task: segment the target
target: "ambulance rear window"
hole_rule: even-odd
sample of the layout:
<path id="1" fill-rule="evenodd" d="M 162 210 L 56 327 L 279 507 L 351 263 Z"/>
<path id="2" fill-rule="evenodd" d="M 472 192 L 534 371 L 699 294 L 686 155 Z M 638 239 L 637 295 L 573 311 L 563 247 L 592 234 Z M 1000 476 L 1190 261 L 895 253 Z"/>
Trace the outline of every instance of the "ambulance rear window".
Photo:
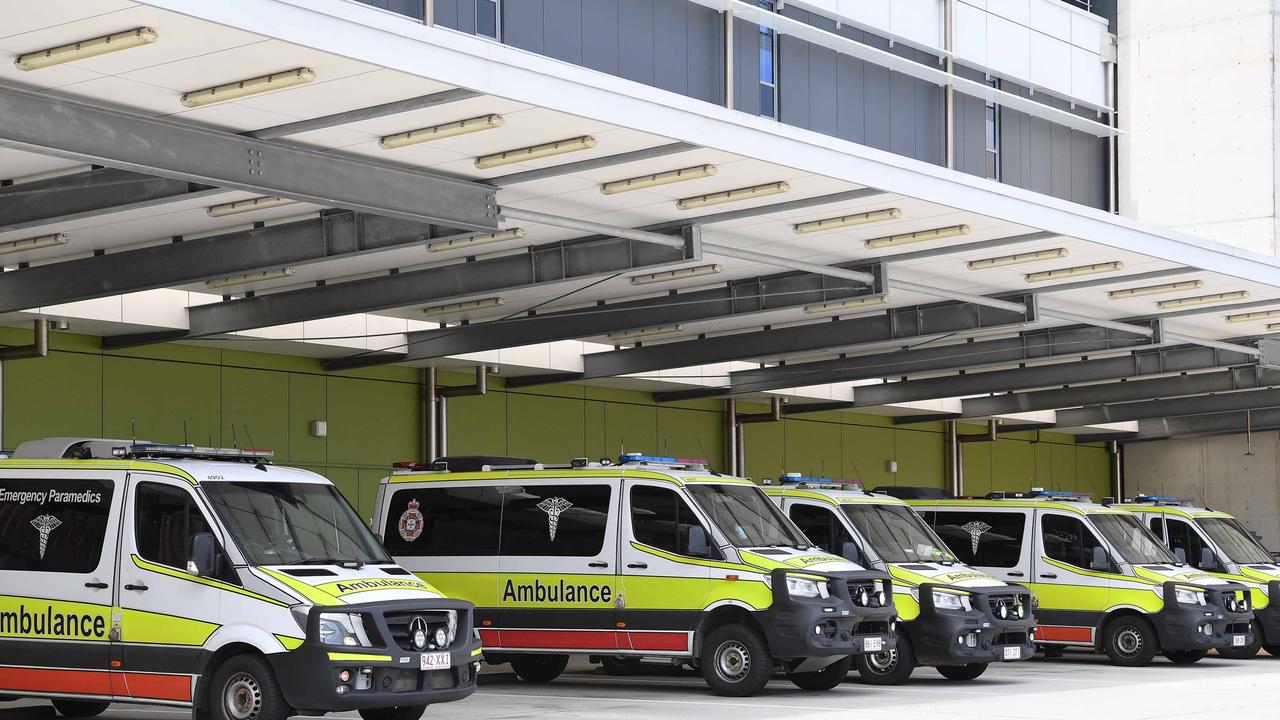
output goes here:
<path id="1" fill-rule="evenodd" d="M 497 554 L 502 497 L 497 487 L 438 487 L 400 490 L 393 495 L 388 510 L 383 536 L 383 544 L 393 556 L 422 556 L 437 557 L 460 556 L 493 556 Z"/>
<path id="2" fill-rule="evenodd" d="M 105 480 L 75 479 L 0 479 L 0 570 L 42 572 L 90 573 L 97 569 L 101 557 L 115 483 Z"/>

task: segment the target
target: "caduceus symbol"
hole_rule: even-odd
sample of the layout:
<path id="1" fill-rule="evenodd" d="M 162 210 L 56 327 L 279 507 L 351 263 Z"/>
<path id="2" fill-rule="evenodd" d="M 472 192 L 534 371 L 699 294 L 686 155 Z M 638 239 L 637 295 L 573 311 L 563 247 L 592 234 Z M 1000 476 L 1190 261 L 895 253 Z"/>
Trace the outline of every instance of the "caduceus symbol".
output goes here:
<path id="1" fill-rule="evenodd" d="M 39 551 L 39 556 L 42 560 L 46 552 L 49 536 L 52 531 L 62 524 L 60 520 L 51 515 L 46 514 L 37 517 L 31 521 L 31 525 L 38 531 L 40 540 Z"/>
<path id="2" fill-rule="evenodd" d="M 972 521 L 960 527 L 971 535 L 972 553 L 977 553 L 981 536 L 993 528 L 989 524 L 979 521 Z"/>
<path id="3" fill-rule="evenodd" d="M 536 506 L 548 514 L 549 536 L 553 542 L 556 536 L 558 524 L 558 520 L 561 513 L 573 506 L 571 502 L 562 498 L 556 497 L 544 499 Z"/>

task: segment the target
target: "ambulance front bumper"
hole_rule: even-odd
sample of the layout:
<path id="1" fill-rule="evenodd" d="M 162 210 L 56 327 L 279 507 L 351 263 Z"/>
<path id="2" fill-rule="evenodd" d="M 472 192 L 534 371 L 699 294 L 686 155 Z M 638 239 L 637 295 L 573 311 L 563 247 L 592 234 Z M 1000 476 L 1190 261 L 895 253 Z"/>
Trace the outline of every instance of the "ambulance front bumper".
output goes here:
<path id="1" fill-rule="evenodd" d="M 1233 584 L 1195 587 L 1205 593 L 1206 605 L 1176 602 L 1175 587 L 1190 587 L 1187 583 L 1169 582 L 1163 584 L 1164 609 L 1153 616 L 1161 648 L 1167 651 L 1200 650 L 1245 646 L 1253 643 L 1252 621 L 1254 617 L 1252 610 L 1236 611 L 1229 609 L 1229 597 L 1235 593 L 1250 598 L 1250 591 L 1245 585 Z"/>
<path id="2" fill-rule="evenodd" d="M 1269 645 L 1280 645 L 1280 581 L 1270 581 L 1268 585 L 1268 603 L 1265 607 L 1255 610 L 1255 616 L 1262 629 L 1264 644 Z"/>
<path id="3" fill-rule="evenodd" d="M 919 663 L 925 665 L 956 665 L 1024 660 L 1033 657 L 1036 650 L 1033 630 L 1035 625 L 1030 591 L 1020 585 L 994 588 L 949 588 L 943 585 L 925 584 L 919 587 L 920 617 L 906 624 Z M 970 610 L 955 610 L 936 607 L 933 600 L 934 590 L 949 590 L 968 594 Z"/>
<path id="4" fill-rule="evenodd" d="M 831 657 L 878 652 L 896 647 L 897 640 L 896 629 L 897 612 L 893 604 L 891 578 L 885 572 L 867 571 L 840 573 L 816 573 L 805 571 L 803 575 L 820 575 L 828 578 L 829 598 L 795 598 L 788 593 L 786 579 L 789 570 L 779 569 L 771 573 L 773 600 L 771 605 L 763 614 L 762 625 L 774 657 L 781 659 Z M 866 605 L 860 600 L 859 589 L 878 587 L 880 591 L 869 593 Z M 885 598 L 884 604 L 880 604 L 878 598 L 882 590 Z"/>
<path id="5" fill-rule="evenodd" d="M 331 712 L 440 703 L 463 699 L 475 692 L 477 665 L 482 658 L 481 645 L 473 630 L 473 605 L 461 600 L 440 599 L 404 601 L 310 608 L 306 642 L 294 651 L 269 656 L 287 703 L 300 712 Z M 363 614 L 374 647 L 329 646 L 319 641 L 319 614 L 329 612 Z M 431 624 L 449 609 L 458 613 L 455 640 L 445 649 L 416 651 L 400 626 L 405 618 L 422 618 Z"/>

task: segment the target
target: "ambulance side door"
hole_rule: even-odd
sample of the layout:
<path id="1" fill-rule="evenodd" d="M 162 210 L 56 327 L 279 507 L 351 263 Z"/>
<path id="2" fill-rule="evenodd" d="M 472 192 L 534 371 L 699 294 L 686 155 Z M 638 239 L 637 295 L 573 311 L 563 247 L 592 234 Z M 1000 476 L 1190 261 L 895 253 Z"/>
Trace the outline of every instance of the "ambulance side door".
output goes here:
<path id="1" fill-rule="evenodd" d="M 1038 620 L 1042 627 L 1037 637 L 1045 640 L 1078 643 L 1092 643 L 1099 624 L 1111 601 L 1112 581 L 1104 574 L 1119 572 L 1113 567 L 1110 554 L 1082 515 L 1061 510 L 1037 509 L 1036 514 L 1036 554 L 1034 566 L 1035 577 L 1030 586 L 1039 598 Z"/>
<path id="2" fill-rule="evenodd" d="M 985 507 L 966 508 L 938 506 L 916 508 L 924 521 L 931 526 L 954 554 L 959 562 L 987 573 L 993 577 L 1015 583 L 1031 582 L 1031 510 L 1025 508 Z"/>
<path id="3" fill-rule="evenodd" d="M 833 506 L 800 499 L 787 498 L 784 507 L 788 516 L 802 531 L 810 541 L 827 552 L 868 568 L 875 566 L 885 570 L 885 563 L 877 563 L 868 555 L 865 545 L 860 538 L 855 538 L 845 524 L 844 520 Z"/>

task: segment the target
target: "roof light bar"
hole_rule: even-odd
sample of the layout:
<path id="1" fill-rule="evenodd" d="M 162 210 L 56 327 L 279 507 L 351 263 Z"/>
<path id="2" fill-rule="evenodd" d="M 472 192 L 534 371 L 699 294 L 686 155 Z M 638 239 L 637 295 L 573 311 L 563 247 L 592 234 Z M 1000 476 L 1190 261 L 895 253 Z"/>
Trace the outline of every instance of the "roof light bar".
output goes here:
<path id="1" fill-rule="evenodd" d="M 288 198 L 272 196 L 259 197 L 211 206 L 207 208 L 207 214 L 211 217 L 222 217 L 295 204 L 301 201 Z"/>
<path id="2" fill-rule="evenodd" d="M 630 282 L 634 285 L 644 285 L 674 281 L 717 274 L 722 272 L 722 266 L 717 264 L 704 265 L 641 275 L 631 277 Z"/>
<path id="3" fill-rule="evenodd" d="M 475 167 L 479 169 L 485 169 L 534 160 L 557 155 L 594 148 L 598 143 L 593 136 L 583 136 L 522 148 L 509 150 L 476 158 L 474 162 Z"/>
<path id="4" fill-rule="evenodd" d="M 1205 284 L 1203 280 L 1194 280 L 1171 283 L 1115 290 L 1108 293 L 1109 299 L 1122 299 L 1143 296 L 1201 289 Z"/>
<path id="5" fill-rule="evenodd" d="M 500 127 L 505 123 L 504 117 L 495 113 L 408 131 L 381 137 L 378 142 L 380 148 L 389 150 Z"/>
<path id="6" fill-rule="evenodd" d="M 1124 269 L 1124 263 L 1119 261 L 1083 265 L 1025 274 L 1025 281 L 1031 283 L 1048 281 L 1067 278 L 1118 271 Z"/>
<path id="7" fill-rule="evenodd" d="M 847 300 L 826 302 L 804 306 L 803 311 L 807 314 L 818 314 L 878 305 L 889 303 L 889 296 L 881 294 L 849 299 Z"/>
<path id="8" fill-rule="evenodd" d="M 171 457 L 188 457 L 210 459 L 245 460 L 260 460 L 269 459 L 274 456 L 274 451 L 269 449 L 203 447 L 190 444 L 133 443 L 129 445 L 112 448 L 112 455 L 117 458 L 128 457 L 162 456 Z"/>
<path id="9" fill-rule="evenodd" d="M 475 246 L 523 239 L 527 234 L 525 228 L 517 228 L 491 233 L 472 235 L 429 243 L 426 247 L 427 252 L 440 252 Z"/>
<path id="10" fill-rule="evenodd" d="M 797 234 L 805 234 L 895 219 L 902 217 L 902 210 L 898 208 L 885 209 L 804 222 L 793 225 L 793 232 Z"/>
<path id="11" fill-rule="evenodd" d="M 56 233 L 0 243 L 0 254 L 7 254 L 25 251 L 42 249 L 66 244 L 69 240 L 69 236 L 64 233 Z"/>
<path id="12" fill-rule="evenodd" d="M 505 298 L 495 296 L 476 300 L 427 307 L 422 310 L 423 314 L 437 316 L 449 315 L 464 312 L 500 307 L 506 304 Z"/>
<path id="13" fill-rule="evenodd" d="M 313 68 L 301 67 L 289 70 L 189 92 L 182 95 L 181 102 L 186 107 L 195 108 L 246 97 L 308 83 L 314 81 L 317 76 Z"/>
<path id="14" fill-rule="evenodd" d="M 968 269 L 976 271 L 1049 260 L 1065 258 L 1069 254 L 1067 248 L 1055 248 L 1046 250 L 994 257 L 971 261 L 967 263 Z"/>
<path id="15" fill-rule="evenodd" d="M 13 62 L 19 70 L 30 71 L 86 59 L 110 53 L 147 45 L 158 40 L 158 33 L 150 27 L 140 27 L 132 29 L 20 55 Z"/>
<path id="16" fill-rule="evenodd" d="M 608 333 L 607 338 L 611 340 L 630 340 L 660 335 L 675 333 L 684 330 L 684 324 L 676 324 L 672 325 L 664 325 L 644 328 L 616 331 Z"/>
<path id="17" fill-rule="evenodd" d="M 1161 309 L 1171 309 L 1207 305 L 1246 299 L 1250 298 L 1250 292 L 1245 290 L 1175 299 L 1161 301 L 1156 305 Z"/>
<path id="18" fill-rule="evenodd" d="M 1239 314 L 1228 315 L 1225 322 L 1232 323 L 1239 323 L 1273 319 L 1280 318 L 1280 310 L 1270 310 L 1266 311 L 1262 311 Z"/>
<path id="19" fill-rule="evenodd" d="M 783 193 L 789 191 L 790 187 L 789 183 L 785 181 L 774 182 L 681 199 L 677 201 L 677 207 L 682 210 L 687 210 Z"/>
<path id="20" fill-rule="evenodd" d="M 919 242 L 936 240 L 966 235 L 970 233 L 970 226 L 966 224 L 957 225 L 914 232 L 894 235 L 866 240 L 864 245 L 869 249 L 875 249 L 909 244 Z"/>
<path id="21" fill-rule="evenodd" d="M 703 458 L 688 458 L 669 456 L 663 456 L 647 455 L 640 453 L 627 453 L 620 456 L 618 460 L 619 464 L 631 462 L 640 462 L 655 463 L 677 465 L 707 465 L 708 461 Z"/>
<path id="22" fill-rule="evenodd" d="M 718 168 L 712 164 L 704 164 L 697 166 L 662 172 L 628 179 L 605 183 L 600 186 L 601 194 L 610 195 L 648 188 L 671 184 L 684 181 L 714 176 Z"/>
<path id="23" fill-rule="evenodd" d="M 211 280 L 205 283 L 207 287 L 214 289 L 290 277 L 295 274 L 295 270 L 292 266 L 283 268 Z"/>

